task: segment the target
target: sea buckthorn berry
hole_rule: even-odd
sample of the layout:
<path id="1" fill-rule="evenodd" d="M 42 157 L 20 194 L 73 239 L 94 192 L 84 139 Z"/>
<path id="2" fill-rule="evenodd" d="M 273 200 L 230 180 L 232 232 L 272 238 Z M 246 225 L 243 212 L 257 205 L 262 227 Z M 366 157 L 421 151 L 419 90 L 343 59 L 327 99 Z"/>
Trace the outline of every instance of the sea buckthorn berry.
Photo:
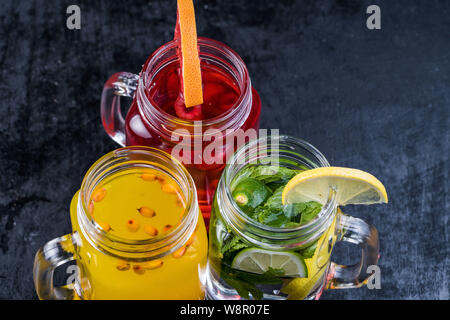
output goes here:
<path id="1" fill-rule="evenodd" d="M 135 265 L 133 266 L 133 270 L 136 274 L 143 275 L 145 272 L 145 270 L 143 266 L 141 265 Z"/>
<path id="2" fill-rule="evenodd" d="M 164 183 L 161 188 L 163 192 L 171 194 L 177 194 L 178 191 L 177 187 L 170 183 Z"/>
<path id="3" fill-rule="evenodd" d="M 92 196 L 92 200 L 95 202 L 99 202 L 103 200 L 107 193 L 107 190 L 104 188 L 100 188 L 94 192 Z"/>
<path id="4" fill-rule="evenodd" d="M 157 179 L 157 176 L 154 174 L 149 173 L 145 173 L 141 175 L 141 178 L 145 181 L 153 181 Z"/>
<path id="5" fill-rule="evenodd" d="M 126 271 L 130 269 L 130 264 L 124 261 L 120 261 L 118 265 L 116 265 L 116 269 L 120 271 Z"/>
<path id="6" fill-rule="evenodd" d="M 172 229 L 173 226 L 168 224 L 169 225 L 165 225 L 162 229 L 163 232 L 167 232 L 171 229 Z"/>
<path id="7" fill-rule="evenodd" d="M 156 260 L 152 261 L 145 263 L 142 267 L 147 270 L 153 270 L 158 268 L 162 266 L 163 266 L 163 260 Z"/>
<path id="8" fill-rule="evenodd" d="M 186 247 L 184 246 L 183 246 L 171 254 L 175 258 L 180 258 L 184 255 L 186 251 Z"/>
<path id="9" fill-rule="evenodd" d="M 107 223 L 103 222 L 97 222 L 97 223 L 103 231 L 108 232 L 111 230 L 111 226 Z"/>
<path id="10" fill-rule="evenodd" d="M 148 234 L 152 236 L 154 236 L 158 235 L 158 230 L 154 227 L 149 225 L 145 225 L 147 226 L 144 226 L 144 231 Z"/>
<path id="11" fill-rule="evenodd" d="M 136 220 L 132 219 L 128 219 L 126 225 L 127 223 L 128 230 L 132 232 L 136 232 L 139 228 L 139 224 Z"/>
<path id="12" fill-rule="evenodd" d="M 191 236 L 186 243 L 186 246 L 189 246 L 194 242 L 195 238 L 195 231 Z"/>
<path id="13" fill-rule="evenodd" d="M 155 216 L 155 211 L 152 209 L 148 207 L 142 207 L 136 210 L 138 210 L 138 211 L 142 216 L 150 218 L 151 217 Z"/>
<path id="14" fill-rule="evenodd" d="M 179 208 L 180 207 L 184 208 L 184 203 L 183 199 L 179 196 L 179 198 L 178 196 L 176 200 L 176 204 Z"/>
<path id="15" fill-rule="evenodd" d="M 156 175 L 156 179 L 162 186 L 165 182 L 165 179 L 163 177 L 157 176 Z"/>
<path id="16" fill-rule="evenodd" d="M 94 209 L 94 201 L 90 201 L 88 205 L 88 212 L 92 215 L 93 215 Z"/>

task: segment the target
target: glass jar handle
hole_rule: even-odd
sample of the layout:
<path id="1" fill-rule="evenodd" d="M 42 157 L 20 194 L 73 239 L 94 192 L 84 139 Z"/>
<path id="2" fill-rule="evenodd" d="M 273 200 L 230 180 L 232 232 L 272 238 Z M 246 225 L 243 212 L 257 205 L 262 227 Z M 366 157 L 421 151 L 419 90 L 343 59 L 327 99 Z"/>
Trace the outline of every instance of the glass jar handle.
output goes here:
<path id="1" fill-rule="evenodd" d="M 36 290 L 38 297 L 43 300 L 70 300 L 74 299 L 76 293 L 70 286 L 54 287 L 53 282 L 53 276 L 56 268 L 66 263 L 75 259 L 74 255 L 76 247 L 76 243 L 73 235 L 69 234 L 52 240 L 47 243 L 41 248 L 37 252 L 35 256 L 33 271 L 33 277 Z"/>
<path id="2" fill-rule="evenodd" d="M 105 84 L 103 90 L 101 100 L 101 117 L 104 128 L 108 135 L 115 141 L 122 146 L 125 146 L 126 141 L 125 128 L 125 122 L 121 112 L 120 97 L 130 97 L 132 98 L 137 87 L 137 83 L 139 76 L 135 74 L 126 72 L 120 72 L 111 76 Z"/>
<path id="3" fill-rule="evenodd" d="M 360 219 L 349 216 L 341 212 L 339 217 L 338 232 L 341 238 L 337 241 L 342 241 L 360 245 L 362 253 L 360 262 L 354 265 L 347 266 L 345 265 L 339 265 L 333 262 L 331 264 L 331 273 L 332 277 L 328 285 L 329 289 L 355 288 L 363 286 L 371 275 L 371 273 L 367 273 L 369 265 L 377 265 L 379 257 L 379 242 L 378 233 L 375 227 Z"/>

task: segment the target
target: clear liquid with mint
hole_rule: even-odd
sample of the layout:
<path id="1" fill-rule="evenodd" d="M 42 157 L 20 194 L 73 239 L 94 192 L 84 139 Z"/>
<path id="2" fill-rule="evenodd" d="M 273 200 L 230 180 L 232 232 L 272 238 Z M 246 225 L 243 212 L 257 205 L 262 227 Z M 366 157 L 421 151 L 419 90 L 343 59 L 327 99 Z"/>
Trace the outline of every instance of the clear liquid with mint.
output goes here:
<path id="1" fill-rule="evenodd" d="M 336 239 L 335 232 L 335 219 L 319 234 L 312 234 L 302 239 L 295 236 L 296 232 L 292 232 L 293 238 L 286 237 L 282 240 L 276 239 L 276 235 L 288 230 L 299 230 L 303 227 L 314 224 L 322 210 L 322 204 L 313 201 L 302 203 L 283 205 L 281 199 L 282 191 L 287 182 L 298 173 L 309 168 L 302 166 L 291 166 L 291 168 L 280 166 L 251 164 L 244 167 L 235 175 L 228 188 L 231 204 L 247 221 L 242 221 L 239 229 L 239 222 L 232 223 L 233 217 L 224 216 L 224 201 L 217 195 L 213 206 L 210 228 L 209 267 L 208 289 L 209 298 L 218 299 L 292 299 L 318 298 L 323 288 L 327 272 L 331 250 Z M 245 227 L 249 221 L 261 228 L 257 231 Z M 254 237 L 259 231 L 263 232 L 255 241 Z"/>

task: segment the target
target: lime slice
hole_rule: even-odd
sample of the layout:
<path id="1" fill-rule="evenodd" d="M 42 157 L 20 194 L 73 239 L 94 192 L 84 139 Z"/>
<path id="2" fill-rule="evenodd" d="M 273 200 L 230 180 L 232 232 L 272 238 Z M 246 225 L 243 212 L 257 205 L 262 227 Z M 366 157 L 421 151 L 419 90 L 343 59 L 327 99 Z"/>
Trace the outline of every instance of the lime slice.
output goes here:
<path id="1" fill-rule="evenodd" d="M 307 202 L 312 200 L 322 203 L 326 203 L 328 198 L 330 188 L 335 188 L 338 205 L 343 206 L 349 204 L 364 204 L 366 205 L 380 203 L 388 203 L 388 197 L 384 186 L 379 180 L 369 173 L 357 169 L 334 167 L 323 167 L 301 172 L 290 180 L 283 190 L 282 199 L 283 204 Z"/>
<path id="2" fill-rule="evenodd" d="M 276 269 L 280 269 L 284 271 L 284 276 L 293 277 L 307 277 L 308 275 L 307 269 L 303 258 L 298 254 L 290 252 L 278 252 L 255 248 L 249 248 L 242 251 L 236 256 L 232 262 L 232 268 L 258 274 L 262 274 L 271 268 Z"/>

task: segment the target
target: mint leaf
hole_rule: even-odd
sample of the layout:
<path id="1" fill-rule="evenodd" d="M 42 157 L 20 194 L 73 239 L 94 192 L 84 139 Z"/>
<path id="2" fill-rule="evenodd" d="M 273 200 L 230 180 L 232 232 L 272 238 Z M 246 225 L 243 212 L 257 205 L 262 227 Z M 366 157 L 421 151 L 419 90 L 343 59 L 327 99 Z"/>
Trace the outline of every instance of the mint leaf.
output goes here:
<path id="1" fill-rule="evenodd" d="M 275 268 L 269 267 L 269 268 L 263 275 L 263 276 L 268 278 L 271 277 L 281 277 L 285 275 L 285 271 L 282 269 Z"/>
<path id="2" fill-rule="evenodd" d="M 282 200 L 282 193 L 285 185 L 281 185 L 283 186 L 278 187 L 273 193 L 266 201 L 264 204 L 265 207 L 267 207 L 281 210 L 283 209 Z"/>
<path id="3" fill-rule="evenodd" d="M 300 222 L 301 224 L 305 224 L 311 221 L 319 214 L 322 209 L 322 204 L 319 203 L 314 201 L 312 201 L 308 202 L 302 203 L 301 218 Z"/>
<path id="4" fill-rule="evenodd" d="M 297 174 L 304 170 L 297 170 L 291 169 L 284 167 L 279 166 L 261 165 L 250 165 L 245 168 L 239 171 L 236 176 L 235 176 L 231 185 L 232 190 L 242 179 L 247 177 L 255 179 L 267 185 L 271 190 L 275 190 L 279 186 L 279 182 L 284 184 Z"/>
<path id="5" fill-rule="evenodd" d="M 284 224 L 283 227 L 286 228 L 295 228 L 301 225 L 299 224 L 301 223 L 295 222 L 288 222 Z"/>
<path id="6" fill-rule="evenodd" d="M 289 217 L 283 213 L 282 197 L 282 193 L 284 188 L 284 184 L 276 189 L 272 195 L 268 198 L 264 205 L 256 208 L 255 211 L 255 217 L 259 222 L 269 226 L 276 227 L 280 227 L 285 224 L 289 222 Z"/>
<path id="7" fill-rule="evenodd" d="M 245 281 L 239 280 L 235 278 L 225 275 L 222 274 L 221 276 L 224 281 L 230 286 L 235 289 L 240 296 L 246 299 L 250 299 L 250 295 L 251 293 L 254 298 L 254 299 L 258 300 L 262 299 L 263 295 L 263 292 L 255 287 L 254 285 Z"/>
<path id="8" fill-rule="evenodd" d="M 274 227 L 280 227 L 286 223 L 289 222 L 288 218 L 285 216 L 282 210 L 277 209 L 263 206 L 264 207 L 260 207 L 255 210 L 255 217 L 256 215 L 258 221 L 263 224 Z"/>
<path id="9" fill-rule="evenodd" d="M 220 252 L 221 250 L 221 254 L 223 254 L 230 250 L 231 248 L 239 242 L 239 238 L 238 237 L 230 236 L 229 237 L 225 239 L 223 243 Z"/>
<path id="10" fill-rule="evenodd" d="M 263 284 L 272 285 L 282 284 L 283 280 L 281 277 L 285 274 L 284 270 L 272 268 L 270 267 L 265 273 L 261 274 L 256 274 L 238 270 L 230 268 L 229 266 L 222 264 L 221 277 L 228 285 L 232 287 L 237 291 L 240 296 L 246 299 L 250 299 L 250 293 L 254 299 L 259 300 L 263 298 L 263 292 L 255 286 Z"/>
<path id="11" fill-rule="evenodd" d="M 277 269 L 269 267 L 267 271 L 262 274 L 259 274 L 242 271 L 235 269 L 231 269 L 233 274 L 236 278 L 251 284 L 254 285 L 265 284 L 269 284 L 274 285 L 283 283 L 281 278 L 286 273 L 281 269 Z"/>
<path id="12" fill-rule="evenodd" d="M 233 196 L 240 197 L 240 199 L 248 199 L 248 203 L 240 205 L 242 210 L 250 217 L 263 224 L 274 227 L 296 227 L 302 224 L 306 224 L 314 219 L 322 209 L 322 205 L 314 201 L 284 205 L 282 203 L 282 194 L 285 186 L 289 180 L 302 170 L 295 170 L 284 167 L 265 165 L 253 165 L 245 168 L 238 173 L 232 184 L 237 187 L 233 191 Z M 255 188 L 257 181 L 266 188 Z M 265 192 L 259 192 L 260 189 Z M 269 193 L 274 190 L 272 194 Z"/>
<path id="13" fill-rule="evenodd" d="M 228 250 L 228 254 L 229 253 L 249 247 L 248 246 L 248 245 L 240 241 L 238 242 Z"/>
<path id="14" fill-rule="evenodd" d="M 239 237 L 234 236 L 230 235 L 224 242 L 220 250 L 221 254 L 229 253 L 248 247 L 248 245 L 241 241 Z"/>
<path id="15" fill-rule="evenodd" d="M 278 166 L 266 166 L 260 165 L 262 166 L 255 166 L 253 172 L 251 172 L 249 176 L 260 181 L 265 183 L 269 183 L 277 181 L 281 181 L 286 182 L 296 175 L 300 171 Z"/>
<path id="16" fill-rule="evenodd" d="M 304 209 L 304 207 L 303 203 L 296 203 L 292 204 L 288 204 L 283 206 L 283 212 L 285 215 L 290 221 L 290 222 L 294 222 L 298 224 L 300 221 L 301 215 Z"/>
<path id="17" fill-rule="evenodd" d="M 299 254 L 305 259 L 311 258 L 313 257 L 318 244 L 318 240 L 311 245 L 299 251 Z"/>

